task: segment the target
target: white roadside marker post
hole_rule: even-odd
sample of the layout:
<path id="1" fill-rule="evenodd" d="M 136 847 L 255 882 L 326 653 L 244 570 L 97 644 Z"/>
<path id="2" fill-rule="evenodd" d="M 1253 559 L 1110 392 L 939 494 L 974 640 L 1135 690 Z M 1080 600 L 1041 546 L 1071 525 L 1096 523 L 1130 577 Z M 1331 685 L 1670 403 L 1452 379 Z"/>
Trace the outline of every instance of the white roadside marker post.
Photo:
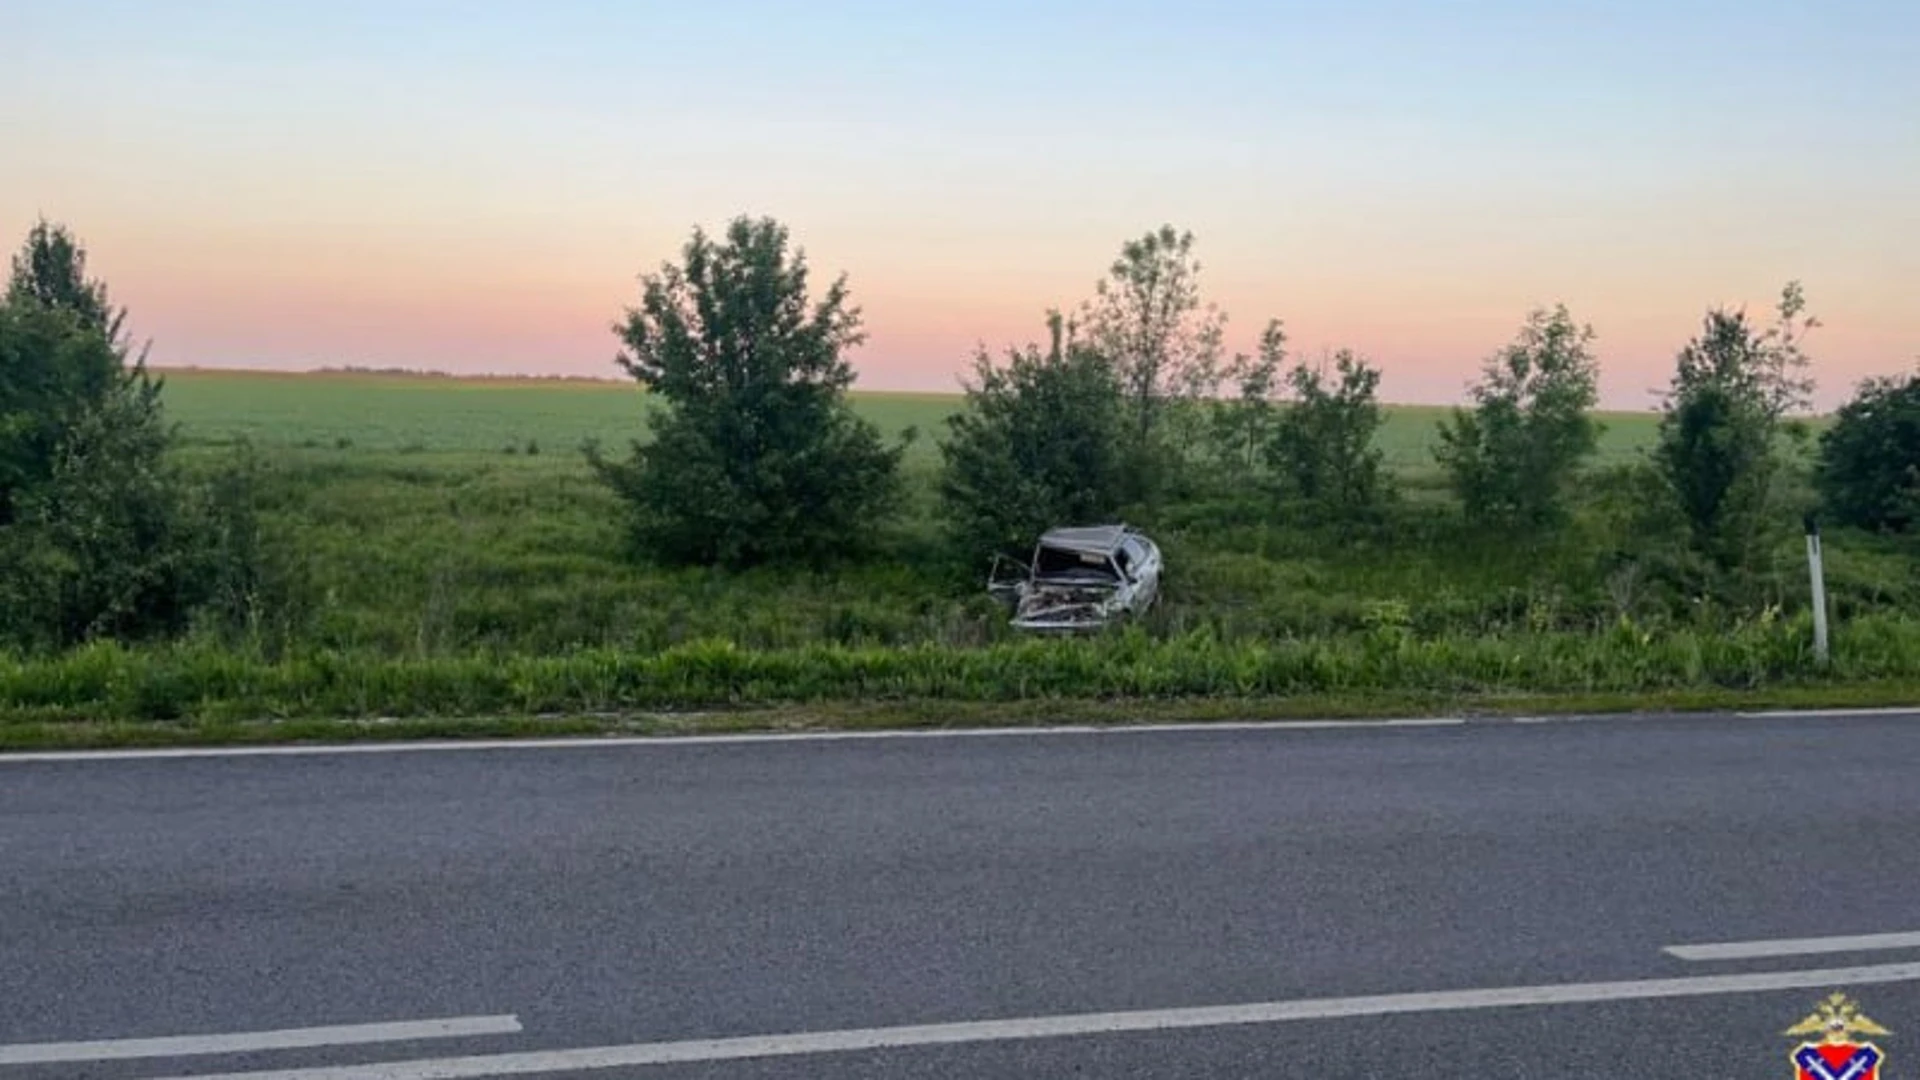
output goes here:
<path id="1" fill-rule="evenodd" d="M 1807 514 L 1804 519 L 1810 576 L 1814 629 L 1814 650 L 1816 662 L 1822 667 L 1827 666 L 1829 659 L 1828 614 L 1824 583 L 1821 540 L 1817 521 L 1813 514 Z"/>

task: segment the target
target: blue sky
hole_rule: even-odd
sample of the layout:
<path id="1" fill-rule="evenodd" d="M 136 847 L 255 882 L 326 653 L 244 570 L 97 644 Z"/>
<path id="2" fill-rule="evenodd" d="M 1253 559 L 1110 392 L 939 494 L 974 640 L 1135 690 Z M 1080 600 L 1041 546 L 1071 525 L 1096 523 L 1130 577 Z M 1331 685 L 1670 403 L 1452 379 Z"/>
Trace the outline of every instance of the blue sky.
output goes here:
<path id="1" fill-rule="evenodd" d="M 1920 5 L 1893 2 L 1168 4 L 586 3 L 140 3 L 79 0 L 0 13 L 10 63 L 0 72 L 0 120 L 12 135 L 0 186 L 0 224 L 23 231 L 41 212 L 75 226 L 164 362 L 296 367 L 332 363 L 613 374 L 611 323 L 642 272 L 673 256 L 691 228 L 749 212 L 787 220 L 821 272 L 847 271 L 873 335 L 856 359 L 866 385 L 949 388 L 974 346 L 1037 337 L 1043 310 L 1082 299 L 1122 241 L 1166 220 L 1197 233 L 1208 287 L 1244 347 L 1268 317 L 1284 318 L 1306 351 L 1352 345 L 1385 365 L 1384 392 L 1401 400 L 1449 400 L 1534 305 L 1564 301 L 1598 329 L 1609 404 L 1642 405 L 1709 304 L 1765 305 L 1787 278 L 1800 278 L 1827 325 L 1813 343 L 1828 401 L 1862 374 L 1907 368 L 1919 352 Z"/>

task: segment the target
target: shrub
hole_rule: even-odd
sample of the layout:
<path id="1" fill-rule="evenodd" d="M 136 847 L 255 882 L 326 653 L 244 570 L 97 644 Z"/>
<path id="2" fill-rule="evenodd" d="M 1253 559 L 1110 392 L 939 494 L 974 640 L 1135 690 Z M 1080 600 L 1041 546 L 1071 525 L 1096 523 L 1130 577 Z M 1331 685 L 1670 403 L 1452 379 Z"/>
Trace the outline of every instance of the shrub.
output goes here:
<path id="1" fill-rule="evenodd" d="M 1225 376 L 1235 393 L 1211 402 L 1205 436 L 1222 486 L 1229 492 L 1241 490 L 1259 479 L 1260 467 L 1266 463 L 1281 413 L 1277 399 L 1283 387 L 1282 367 L 1286 359 L 1286 336 L 1282 322 L 1271 319 L 1262 332 L 1257 350 L 1253 355 L 1237 354 L 1227 367 Z"/>
<path id="2" fill-rule="evenodd" d="M 967 557 L 1026 551 L 1043 529 L 1062 524 L 1089 523 L 1114 517 L 1121 505 L 1124 485 L 1121 388 L 1107 359 L 1084 342 L 1067 339 L 1060 315 L 1050 315 L 1051 344 L 1044 354 L 1035 346 L 1010 351 L 1003 366 L 996 366 L 984 351 L 975 358 L 975 380 L 966 387 L 966 407 L 948 420 L 950 435 L 941 445 L 943 465 L 939 488 L 943 509 L 958 547 Z"/>
<path id="3" fill-rule="evenodd" d="M 1708 314 L 1702 332 L 1678 354 L 1672 388 L 1664 407 L 1654 459 L 1686 521 L 1692 548 L 1724 572 L 1744 568 L 1764 549 L 1771 522 L 1783 418 L 1790 410 L 1804 405 L 1811 386 L 1798 375 L 1808 363 L 1799 345 L 1805 331 L 1818 323 L 1801 319 L 1805 304 L 1797 284 L 1789 284 L 1781 295 L 1777 325 L 1758 333 L 1740 311 L 1715 310 Z"/>
<path id="4" fill-rule="evenodd" d="M 1816 483 L 1826 508 L 1838 521 L 1868 529 L 1901 532 L 1908 530 L 1920 514 L 1920 373 L 1899 378 L 1868 379 L 1860 385 L 1854 397 L 1839 409 L 1833 424 L 1820 438 Z"/>
<path id="5" fill-rule="evenodd" d="M 1470 516 L 1499 526 L 1540 527 L 1564 521 L 1569 490 L 1579 466 L 1595 449 L 1600 429 L 1589 413 L 1597 401 L 1597 365 L 1591 350 L 1592 329 L 1575 324 L 1565 306 L 1533 312 L 1514 341 L 1486 363 L 1481 381 L 1471 389 L 1476 405 L 1472 411 L 1456 410 L 1448 421 L 1441 422 L 1435 456 Z"/>
<path id="6" fill-rule="evenodd" d="M 1277 419 L 1269 453 L 1284 490 L 1326 518 L 1349 521 L 1374 511 L 1388 490 L 1382 468 L 1383 455 L 1373 440 L 1384 419 L 1376 397 L 1380 371 L 1345 349 L 1331 359 L 1335 384 L 1328 386 L 1326 366 L 1296 365 L 1286 377 L 1296 399 Z"/>

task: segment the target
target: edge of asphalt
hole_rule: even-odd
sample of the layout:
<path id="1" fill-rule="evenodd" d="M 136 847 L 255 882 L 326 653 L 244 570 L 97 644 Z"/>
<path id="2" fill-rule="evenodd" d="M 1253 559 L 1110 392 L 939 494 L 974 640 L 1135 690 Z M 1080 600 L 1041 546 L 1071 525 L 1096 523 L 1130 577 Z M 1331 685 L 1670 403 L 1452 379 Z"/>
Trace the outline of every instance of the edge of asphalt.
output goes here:
<path id="1" fill-rule="evenodd" d="M 1389 709 L 1318 712 L 1306 702 L 1027 702 L 1008 708 L 920 703 L 907 710 L 885 706 L 743 710 L 705 713 L 441 718 L 316 719 L 170 724 L 156 722 L 0 724 L 0 764 L 55 761 L 502 749 L 562 749 L 622 746 L 681 746 L 826 741 L 1262 731 L 1274 732 L 1392 730 L 1639 721 L 1712 720 L 1730 722 L 1920 717 L 1920 693 L 1889 703 L 1796 706 L 1763 696 L 1694 703 L 1649 698 L 1529 698 L 1474 702 L 1479 708 Z"/>

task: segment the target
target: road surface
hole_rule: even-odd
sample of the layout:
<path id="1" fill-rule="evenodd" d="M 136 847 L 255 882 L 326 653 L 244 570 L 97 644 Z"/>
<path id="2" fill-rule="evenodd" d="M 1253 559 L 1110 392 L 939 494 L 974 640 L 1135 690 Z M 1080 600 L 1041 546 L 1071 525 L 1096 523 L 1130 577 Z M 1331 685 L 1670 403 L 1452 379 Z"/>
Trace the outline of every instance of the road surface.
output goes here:
<path id="1" fill-rule="evenodd" d="M 1839 989 L 1888 1029 L 1886 1077 L 1920 1076 L 1920 713 L 1228 728 L 222 754 L 45 755 L 0 759 L 0 1080 L 245 1076 L 252 1080 L 417 1080 L 518 1075 L 561 1079 L 1013 1077 L 1792 1076 L 1786 1029 Z"/>

